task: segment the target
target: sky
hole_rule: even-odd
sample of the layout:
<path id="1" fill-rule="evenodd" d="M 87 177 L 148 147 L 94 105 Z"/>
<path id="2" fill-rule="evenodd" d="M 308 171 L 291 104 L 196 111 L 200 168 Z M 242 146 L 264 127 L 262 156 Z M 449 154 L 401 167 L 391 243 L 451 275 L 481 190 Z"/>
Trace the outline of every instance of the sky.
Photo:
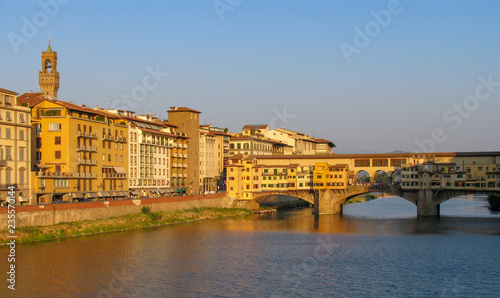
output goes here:
<path id="1" fill-rule="evenodd" d="M 39 93 L 38 72 L 41 68 L 41 51 L 46 50 L 50 36 L 52 50 L 57 51 L 60 80 L 58 99 L 92 107 L 128 109 L 140 113 L 152 113 L 165 120 L 169 106 L 185 106 L 201 111 L 200 123 L 229 128 L 229 132 L 239 132 L 244 124 L 269 124 L 271 128 L 282 127 L 330 140 L 337 146 L 335 153 L 391 152 L 397 150 L 414 152 L 500 151 L 500 136 L 500 1 L 395 1 L 293 1 L 208 0 L 198 1 L 116 1 L 44 0 L 30 1 L 0 0 L 0 87 L 22 94 L 31 90 Z"/>

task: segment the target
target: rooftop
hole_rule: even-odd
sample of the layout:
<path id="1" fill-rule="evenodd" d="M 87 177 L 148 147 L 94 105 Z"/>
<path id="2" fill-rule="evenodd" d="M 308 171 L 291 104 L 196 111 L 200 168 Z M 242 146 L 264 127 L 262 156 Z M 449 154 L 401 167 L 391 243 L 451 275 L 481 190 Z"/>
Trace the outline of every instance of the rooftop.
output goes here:
<path id="1" fill-rule="evenodd" d="M 18 93 L 16 93 L 16 92 L 1 88 L 0 87 L 0 92 L 2 93 L 6 93 L 12 95 L 18 95 Z"/>
<path id="2" fill-rule="evenodd" d="M 201 113 L 201 112 L 190 108 L 184 107 L 169 107 L 168 113 L 175 112 L 186 112 Z"/>

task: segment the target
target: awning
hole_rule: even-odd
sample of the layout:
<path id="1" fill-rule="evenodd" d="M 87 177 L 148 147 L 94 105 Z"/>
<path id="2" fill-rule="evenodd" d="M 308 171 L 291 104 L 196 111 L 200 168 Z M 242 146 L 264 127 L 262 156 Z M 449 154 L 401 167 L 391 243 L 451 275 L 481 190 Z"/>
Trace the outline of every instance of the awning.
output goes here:
<path id="1" fill-rule="evenodd" d="M 164 194 L 168 192 L 167 191 L 163 189 L 159 189 L 160 194 Z"/>
<path id="2" fill-rule="evenodd" d="M 75 198 L 80 199 L 84 197 L 83 193 L 81 192 L 75 192 L 71 193 L 73 198 Z"/>
<path id="3" fill-rule="evenodd" d="M 43 164 L 37 164 L 35 165 L 39 168 L 50 168 L 50 166 L 47 166 Z"/>
<path id="4" fill-rule="evenodd" d="M 116 173 L 121 174 L 127 174 L 127 173 L 123 167 L 115 166 L 113 167 L 116 172 Z"/>
<path id="5" fill-rule="evenodd" d="M 140 195 L 139 191 L 135 191 L 131 190 L 130 191 L 129 190 L 130 194 L 135 195 Z"/>
<path id="6" fill-rule="evenodd" d="M 86 197 L 95 198 L 99 197 L 98 196 L 98 193 L 96 192 L 89 192 L 85 194 Z"/>
<path id="7" fill-rule="evenodd" d="M 22 202 L 28 202 L 28 198 L 25 196 L 19 196 L 19 201 Z"/>
<path id="8" fill-rule="evenodd" d="M 103 192 L 98 192 L 98 197 L 109 197 L 114 195 L 113 192 L 105 191 L 101 191 Z"/>
<path id="9" fill-rule="evenodd" d="M 183 191 L 183 189 L 179 188 L 177 188 L 176 192 L 178 193 L 182 193 Z"/>
<path id="10" fill-rule="evenodd" d="M 122 191 L 114 193 L 117 195 L 115 196 L 128 196 L 128 193 L 125 191 Z"/>

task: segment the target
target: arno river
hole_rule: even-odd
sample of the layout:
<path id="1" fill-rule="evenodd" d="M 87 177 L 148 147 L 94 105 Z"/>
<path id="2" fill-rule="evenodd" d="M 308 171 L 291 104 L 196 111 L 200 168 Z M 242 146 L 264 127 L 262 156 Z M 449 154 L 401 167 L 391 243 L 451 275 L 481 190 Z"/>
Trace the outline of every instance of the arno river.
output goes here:
<path id="1" fill-rule="evenodd" d="M 500 297 L 500 214 L 491 214 L 484 206 L 488 203 L 483 199 L 455 199 L 441 204 L 441 219 L 416 219 L 416 206 L 400 198 L 389 197 L 345 206 L 343 215 L 313 216 L 310 209 L 284 211 L 241 219 L 211 221 L 87 237 L 81 237 L 45 243 L 18 245 L 16 249 L 16 292 L 8 290 L 5 273 L 0 291 L 0 297 L 166 297 L 319 297 L 334 296 L 357 297 L 361 296 L 384 297 Z M 0 264 L 3 273 L 8 271 L 8 248 L 2 247 L 0 251 Z"/>

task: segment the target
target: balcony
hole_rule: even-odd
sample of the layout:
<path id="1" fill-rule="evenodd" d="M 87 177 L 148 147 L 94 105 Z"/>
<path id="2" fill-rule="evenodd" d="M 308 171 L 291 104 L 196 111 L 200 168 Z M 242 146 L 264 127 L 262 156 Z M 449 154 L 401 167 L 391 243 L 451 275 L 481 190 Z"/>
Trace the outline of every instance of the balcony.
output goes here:
<path id="1" fill-rule="evenodd" d="M 116 137 L 116 141 L 121 142 L 122 142 L 126 143 L 127 141 L 125 137 Z"/>
<path id="2" fill-rule="evenodd" d="M 85 131 L 77 131 L 76 136 L 79 137 L 85 137 L 95 139 L 97 139 L 97 134 Z"/>
<path id="3" fill-rule="evenodd" d="M 103 178 L 127 178 L 126 175 L 126 174 L 110 173 L 103 173 Z"/>
<path id="4" fill-rule="evenodd" d="M 89 146 L 81 145 L 75 150 L 80 151 L 82 151 L 97 152 L 97 148 L 94 146 Z"/>
<path id="5" fill-rule="evenodd" d="M 51 177 L 52 178 L 97 178 L 97 174 L 95 173 L 88 173 L 68 172 L 35 172 L 36 177 L 45 178 Z"/>
<path id="6" fill-rule="evenodd" d="M 75 163 L 80 164 L 93 165 L 97 165 L 97 161 L 94 159 L 90 160 L 92 159 L 77 159 L 77 162 Z"/>

